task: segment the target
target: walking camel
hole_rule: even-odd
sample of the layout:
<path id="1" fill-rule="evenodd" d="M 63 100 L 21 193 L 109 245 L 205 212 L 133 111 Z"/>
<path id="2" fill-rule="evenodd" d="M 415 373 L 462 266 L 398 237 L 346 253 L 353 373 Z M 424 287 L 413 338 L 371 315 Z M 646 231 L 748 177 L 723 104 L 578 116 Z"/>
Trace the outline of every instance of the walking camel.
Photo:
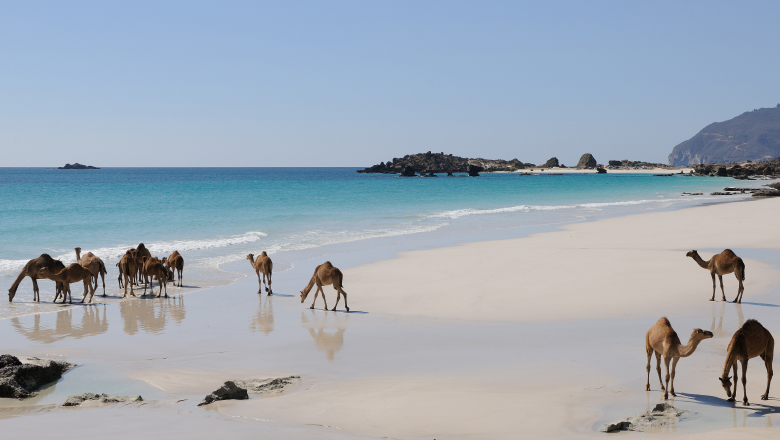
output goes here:
<path id="1" fill-rule="evenodd" d="M 314 309 L 314 304 L 316 303 L 317 295 L 322 291 L 322 297 L 325 304 L 324 310 L 328 310 L 324 292 L 322 288 L 323 285 L 332 285 L 337 292 L 337 301 L 332 311 L 335 311 L 341 296 L 343 294 L 345 301 L 345 308 L 348 313 L 349 309 L 347 302 L 347 294 L 343 289 L 343 276 L 342 272 L 328 261 L 316 267 L 313 275 L 309 283 L 301 292 L 301 303 L 304 302 L 313 286 L 316 284 L 317 288 L 313 302 L 310 309 Z"/>
<path id="2" fill-rule="evenodd" d="M 745 280 L 745 265 L 742 259 L 735 255 L 731 249 L 726 249 L 719 254 L 714 255 L 710 260 L 705 261 L 701 258 L 696 250 L 689 251 L 686 256 L 694 259 L 699 266 L 710 271 L 713 285 L 713 293 L 710 301 L 714 301 L 716 288 L 715 277 L 717 275 L 720 282 L 720 286 L 722 291 L 722 300 L 727 301 L 725 295 L 723 284 L 722 276 L 734 272 L 739 283 L 739 287 L 737 296 L 733 302 L 736 303 L 741 303 L 742 296 L 744 291 L 743 281 Z"/>
<path id="3" fill-rule="evenodd" d="M 772 364 L 773 358 L 774 340 L 770 332 L 755 320 L 749 319 L 733 336 L 727 350 L 727 355 L 722 374 L 719 379 L 731 402 L 736 401 L 737 385 L 737 360 L 742 364 L 743 405 L 749 406 L 749 402 L 746 393 L 746 373 L 749 359 L 759 356 L 763 360 L 767 371 L 767 383 L 766 392 L 761 396 L 761 400 L 768 400 L 768 395 L 773 374 Z M 734 387 L 733 393 L 731 389 L 731 378 L 728 374 L 730 369 L 733 369 Z"/>
<path id="4" fill-rule="evenodd" d="M 250 261 L 250 263 L 255 270 L 258 277 L 259 287 L 258 294 L 262 294 L 263 283 L 267 280 L 267 286 L 265 288 L 267 295 L 273 295 L 271 284 L 272 283 L 271 279 L 273 268 L 273 262 L 264 250 L 255 261 L 254 254 L 247 255 L 246 259 Z M 260 276 L 262 271 L 262 277 Z"/>
<path id="5" fill-rule="evenodd" d="M 75 248 L 77 262 L 83 267 L 91 272 L 93 276 L 95 285 L 94 288 L 97 289 L 98 274 L 102 278 L 103 286 L 103 296 L 106 297 L 105 288 L 105 276 L 107 272 L 103 261 L 92 253 L 88 251 L 82 258 L 80 246 Z"/>
<path id="6" fill-rule="evenodd" d="M 145 285 L 148 281 L 148 277 L 144 272 L 144 260 L 143 262 L 144 257 L 153 258 L 150 252 L 142 242 L 136 247 L 136 256 L 137 278 L 139 284 L 142 278 Z"/>
<path id="7" fill-rule="evenodd" d="M 174 286 L 176 286 L 176 281 L 174 277 L 175 274 L 174 271 L 178 272 L 179 287 L 182 287 L 183 272 L 184 264 L 184 259 L 176 249 L 168 258 L 163 260 L 169 272 L 167 277 L 173 281 Z"/>
<path id="8" fill-rule="evenodd" d="M 9 289 L 9 302 L 12 302 L 16 294 L 19 285 L 25 277 L 30 277 L 33 285 L 34 297 L 34 301 L 40 301 L 40 294 L 37 279 L 49 279 L 49 277 L 44 275 L 40 272 L 42 268 L 48 268 L 53 273 L 57 272 L 65 268 L 64 264 L 59 260 L 54 260 L 49 254 L 41 254 L 40 257 L 29 260 Z M 63 287 L 61 282 L 56 281 L 56 293 L 55 299 L 62 291 Z"/>
<path id="9" fill-rule="evenodd" d="M 72 298 L 70 286 L 71 283 L 82 281 L 84 285 L 84 294 L 81 303 L 84 303 L 88 294 L 90 295 L 90 304 L 94 295 L 95 289 L 92 284 L 92 273 L 88 270 L 77 263 L 73 263 L 55 274 L 45 267 L 40 270 L 40 273 L 53 280 L 62 282 L 63 286 L 63 304 L 67 298 L 72 304 Z M 55 296 L 55 303 L 57 298 Z"/>
<path id="10" fill-rule="evenodd" d="M 665 391 L 663 399 L 667 400 L 670 392 L 675 397 L 674 386 L 674 381 L 676 370 L 676 365 L 680 358 L 692 355 L 701 341 L 713 337 L 713 333 L 698 328 L 694 329 L 687 344 L 683 345 L 666 317 L 661 317 L 648 331 L 646 335 L 647 371 L 647 379 L 646 390 L 650 392 L 650 384 L 649 380 L 651 367 L 651 358 L 654 352 L 657 363 L 656 368 L 661 386 L 661 390 Z M 662 354 L 666 370 L 665 380 L 666 388 L 661 377 L 661 369 L 660 364 Z M 670 361 L 672 362 L 671 375 L 670 374 Z"/>
<path id="11" fill-rule="evenodd" d="M 122 279 L 124 280 L 124 286 L 125 292 L 122 298 L 126 297 L 128 284 L 130 285 L 130 292 L 131 296 L 135 296 L 133 289 L 133 276 L 138 272 L 137 259 L 137 249 L 131 249 L 127 251 L 118 264 L 120 275 L 120 284 Z"/>

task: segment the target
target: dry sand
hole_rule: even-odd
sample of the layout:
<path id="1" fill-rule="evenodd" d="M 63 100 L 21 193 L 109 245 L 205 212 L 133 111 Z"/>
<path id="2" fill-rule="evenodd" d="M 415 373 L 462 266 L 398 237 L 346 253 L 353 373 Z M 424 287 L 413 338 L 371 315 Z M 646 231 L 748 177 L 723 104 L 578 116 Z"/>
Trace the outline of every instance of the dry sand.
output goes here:
<path id="1" fill-rule="evenodd" d="M 151 299 L 148 306 L 103 311 L 99 332 L 85 329 L 84 336 L 36 339 L 33 333 L 50 328 L 28 316 L 0 323 L 8 350 L 20 355 L 59 355 L 88 369 L 73 371 L 34 408 L 0 410 L 5 432 L 41 436 L 55 428 L 59 438 L 77 437 L 83 424 L 93 424 L 91 432 L 120 438 L 154 434 L 206 438 L 218 433 L 244 439 L 254 433 L 279 438 L 437 438 L 490 439 L 599 437 L 601 425 L 641 413 L 662 401 L 656 377 L 651 377 L 652 392 L 645 392 L 644 332 L 661 316 L 667 315 L 684 341 L 695 326 L 715 332 L 715 338 L 703 342 L 694 355 L 679 362 L 674 406 L 688 411 L 687 417 L 660 430 L 685 438 L 776 438 L 780 424 L 780 400 L 759 401 L 766 377 L 761 362 L 751 362 L 748 383 L 749 407 L 728 403 L 717 381 L 731 334 L 748 318 L 757 318 L 778 338 L 780 235 L 776 223 L 780 200 L 759 200 L 621 217 L 565 226 L 561 230 L 519 239 L 475 243 L 447 248 L 402 253 L 397 258 L 343 269 L 352 313 L 311 311 L 296 297 L 317 262 L 309 261 L 273 280 L 278 296 L 258 298 L 253 277 L 186 297 L 186 305 Z M 707 301 L 712 293 L 709 274 L 684 255 L 697 248 L 705 259 L 728 246 L 747 261 L 744 304 Z M 204 409 L 195 407 L 197 401 L 227 379 L 273 377 L 301 375 L 301 385 L 277 397 L 218 402 Z M 162 393 L 143 406 L 67 410 L 49 404 L 67 393 L 147 394 L 132 386 L 134 382 Z M 110 369 L 131 381 L 121 389 L 82 389 L 70 384 L 99 379 Z M 723 278 L 729 301 L 736 295 L 737 280 L 731 274 Z M 332 288 L 326 288 L 330 306 L 336 303 Z M 328 257 L 338 265 L 338 254 Z"/>

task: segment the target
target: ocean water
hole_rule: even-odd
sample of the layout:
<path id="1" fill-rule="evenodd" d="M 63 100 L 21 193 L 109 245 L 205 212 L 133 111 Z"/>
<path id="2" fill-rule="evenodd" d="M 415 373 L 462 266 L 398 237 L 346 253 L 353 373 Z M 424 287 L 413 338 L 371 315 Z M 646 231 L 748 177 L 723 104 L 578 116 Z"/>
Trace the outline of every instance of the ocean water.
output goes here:
<path id="1" fill-rule="evenodd" d="M 401 178 L 392 175 L 358 174 L 355 168 L 106 168 L 99 170 L 62 170 L 39 168 L 0 168 L 0 287 L 5 291 L 28 260 L 46 252 L 67 264 L 75 261 L 74 246 L 101 256 L 111 270 L 127 249 L 143 241 L 155 256 L 166 256 L 176 249 L 185 257 L 187 278 L 203 280 L 230 280 L 232 276 L 220 271 L 218 265 L 246 258 L 246 254 L 266 251 L 283 265 L 295 263 L 284 259 L 290 252 L 338 243 L 361 242 L 382 236 L 415 240 L 432 233 L 465 242 L 478 231 L 560 224 L 602 216 L 689 206 L 708 202 L 741 199 L 745 196 L 720 197 L 707 195 L 730 185 L 757 186 L 764 182 L 737 182 L 728 178 L 692 177 L 655 177 L 645 174 L 580 174 L 523 176 L 512 173 L 484 174 L 480 177 Z M 33 295 L 20 293 L 14 303 L 30 301 Z M 0 317 L 18 314 L 2 305 Z M 681 196 L 681 192 L 704 192 L 705 196 Z M 32 290 L 28 279 L 19 290 Z"/>

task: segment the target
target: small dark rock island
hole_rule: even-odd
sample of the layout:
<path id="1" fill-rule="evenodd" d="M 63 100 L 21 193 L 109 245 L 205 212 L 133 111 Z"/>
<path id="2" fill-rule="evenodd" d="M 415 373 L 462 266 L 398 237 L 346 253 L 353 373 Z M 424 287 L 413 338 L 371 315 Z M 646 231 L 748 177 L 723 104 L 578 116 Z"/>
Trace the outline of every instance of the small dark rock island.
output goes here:
<path id="1" fill-rule="evenodd" d="M 62 167 L 58 167 L 58 169 L 77 169 L 81 170 L 86 169 L 100 169 L 100 168 L 92 166 L 85 165 L 78 163 L 71 164 L 69 163 Z"/>
<path id="2" fill-rule="evenodd" d="M 388 162 L 384 162 L 356 172 L 361 173 L 399 174 L 403 176 L 414 176 L 418 173 L 427 177 L 435 177 L 435 173 L 445 173 L 449 176 L 453 173 L 467 173 L 471 176 L 478 176 L 480 172 L 511 171 L 533 167 L 534 164 L 521 162 L 517 159 L 507 160 L 493 160 L 478 158 L 470 159 L 443 153 L 435 153 L 429 152 L 405 156 L 401 158 L 394 158 Z"/>

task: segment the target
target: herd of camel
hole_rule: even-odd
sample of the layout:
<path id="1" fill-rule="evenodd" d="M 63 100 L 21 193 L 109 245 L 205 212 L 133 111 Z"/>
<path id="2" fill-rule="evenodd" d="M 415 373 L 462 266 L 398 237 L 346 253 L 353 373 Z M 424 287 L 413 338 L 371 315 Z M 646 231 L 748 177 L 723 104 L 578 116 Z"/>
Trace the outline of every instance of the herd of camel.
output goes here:
<path id="1" fill-rule="evenodd" d="M 19 285 L 26 276 L 31 278 L 33 287 L 34 301 L 40 301 L 40 294 L 37 279 L 49 279 L 56 282 L 55 302 L 62 296 L 62 304 L 67 300 L 72 303 L 70 284 L 82 281 L 84 288 L 82 303 L 89 297 L 90 304 L 98 285 L 98 276 L 102 279 L 104 298 L 105 296 L 105 276 L 107 272 L 104 262 L 90 251 L 81 256 L 81 247 L 75 247 L 76 262 L 66 267 L 61 260 L 56 260 L 46 253 L 28 261 L 9 290 L 9 301 L 13 301 Z M 127 295 L 129 285 L 131 296 L 135 296 L 133 286 L 138 286 L 143 282 L 145 295 L 147 286 L 151 287 L 156 277 L 160 290 L 157 296 L 164 294 L 167 299 L 167 283 L 170 279 L 176 287 L 176 280 L 182 287 L 184 259 L 176 249 L 169 257 L 153 257 L 144 244 L 140 243 L 137 247 L 128 249 L 116 265 L 119 273 L 118 280 L 119 288 L 124 287 L 124 299 Z M 313 286 L 317 286 L 313 303 L 310 308 L 313 309 L 320 292 L 327 311 L 327 304 L 322 286 L 332 285 L 337 293 L 337 299 L 332 311 L 336 311 L 341 295 L 344 296 L 345 309 L 348 313 L 347 294 L 343 289 L 343 273 L 327 261 L 316 267 L 309 284 L 300 292 L 301 304 L 305 301 Z M 257 273 L 259 285 L 258 294 L 261 294 L 264 284 L 267 295 L 273 295 L 272 285 L 273 262 L 264 250 L 256 260 L 252 253 L 246 257 Z"/>
<path id="2" fill-rule="evenodd" d="M 756 320 L 749 319 L 734 334 L 727 348 L 727 354 L 722 373 L 719 379 L 730 401 L 736 401 L 738 379 L 737 362 L 742 365 L 743 405 L 749 405 L 746 390 L 746 373 L 749 359 L 760 357 L 764 362 L 767 373 L 767 384 L 765 393 L 760 398 L 767 401 L 773 372 L 772 366 L 774 345 L 772 334 Z M 687 344 L 683 346 L 667 317 L 662 317 L 650 328 L 646 335 L 647 373 L 646 391 L 650 391 L 651 357 L 655 354 L 657 371 L 661 389 L 664 393 L 664 399 L 668 399 L 670 393 L 675 397 L 674 382 L 676 365 L 680 358 L 692 355 L 701 341 L 714 337 L 713 333 L 698 328 L 694 329 Z M 742 259 L 735 255 L 729 248 L 714 256 L 708 261 L 704 261 L 694 249 L 685 255 L 694 259 L 698 265 L 710 272 L 713 284 L 713 294 L 710 301 L 714 301 L 716 288 L 715 275 L 719 278 L 722 294 L 722 300 L 726 301 L 723 285 L 722 276 L 733 272 L 739 283 L 738 293 L 733 303 L 741 303 L 744 290 L 743 283 L 745 279 L 745 265 Z M 660 364 L 662 355 L 666 370 L 665 384 L 661 377 L 661 369 Z M 733 371 L 733 392 L 732 387 L 730 371 Z"/>
<path id="3" fill-rule="evenodd" d="M 28 262 L 9 290 L 9 301 L 13 300 L 20 282 L 28 275 L 32 281 L 35 301 L 40 301 L 37 280 L 46 278 L 56 282 L 55 302 L 61 296 L 64 304 L 66 296 L 70 298 L 70 284 L 81 281 L 84 286 L 83 304 L 88 294 L 90 303 L 97 287 L 98 275 L 103 279 L 103 296 L 105 296 L 105 265 L 101 259 L 90 252 L 81 256 L 81 249 L 76 247 L 77 262 L 66 267 L 63 263 L 45 254 Z M 734 334 L 728 346 L 726 359 L 720 381 L 730 400 L 735 402 L 738 382 L 737 362 L 742 364 L 743 403 L 749 406 L 746 390 L 746 373 L 749 359 L 760 357 L 764 362 L 767 372 L 767 388 L 761 399 L 767 401 L 773 372 L 772 368 L 774 341 L 771 333 L 755 320 L 749 319 Z M 666 400 L 670 393 L 675 397 L 674 382 L 676 366 L 680 358 L 692 355 L 701 341 L 713 337 L 713 332 L 694 329 L 688 343 L 683 346 L 667 317 L 662 317 L 646 333 L 647 375 L 646 391 L 650 390 L 651 357 L 655 354 L 659 381 Z M 167 293 L 166 283 L 169 279 L 182 285 L 184 260 L 177 250 L 161 260 L 153 256 L 142 242 L 138 247 L 128 250 L 117 265 L 119 272 L 118 282 L 121 289 L 124 281 L 125 297 L 130 286 L 130 294 L 134 296 L 133 285 L 144 284 L 144 295 L 147 285 L 151 286 L 154 278 L 158 280 L 160 291 L 157 296 Z M 738 293 L 733 302 L 740 303 L 744 292 L 745 264 L 733 251 L 727 249 L 705 262 L 695 249 L 687 253 L 699 266 L 709 271 L 712 277 L 713 293 L 710 301 L 714 301 L 716 289 L 715 276 L 719 278 L 723 301 L 727 301 L 721 276 L 734 273 L 739 283 Z M 314 308 L 318 296 L 321 292 L 326 311 L 328 309 L 323 286 L 332 285 L 337 293 L 336 303 L 331 310 L 335 311 L 343 294 L 345 308 L 348 313 L 347 294 L 343 289 L 343 273 L 328 261 L 316 267 L 308 284 L 300 293 L 301 304 L 316 284 L 315 296 L 310 309 Z M 272 282 L 273 263 L 265 251 L 256 258 L 252 253 L 246 257 L 257 273 L 259 286 L 258 294 L 262 294 L 264 286 L 267 295 L 273 295 Z M 661 357 L 666 367 L 665 384 L 661 376 Z M 733 370 L 733 390 L 729 370 Z"/>

